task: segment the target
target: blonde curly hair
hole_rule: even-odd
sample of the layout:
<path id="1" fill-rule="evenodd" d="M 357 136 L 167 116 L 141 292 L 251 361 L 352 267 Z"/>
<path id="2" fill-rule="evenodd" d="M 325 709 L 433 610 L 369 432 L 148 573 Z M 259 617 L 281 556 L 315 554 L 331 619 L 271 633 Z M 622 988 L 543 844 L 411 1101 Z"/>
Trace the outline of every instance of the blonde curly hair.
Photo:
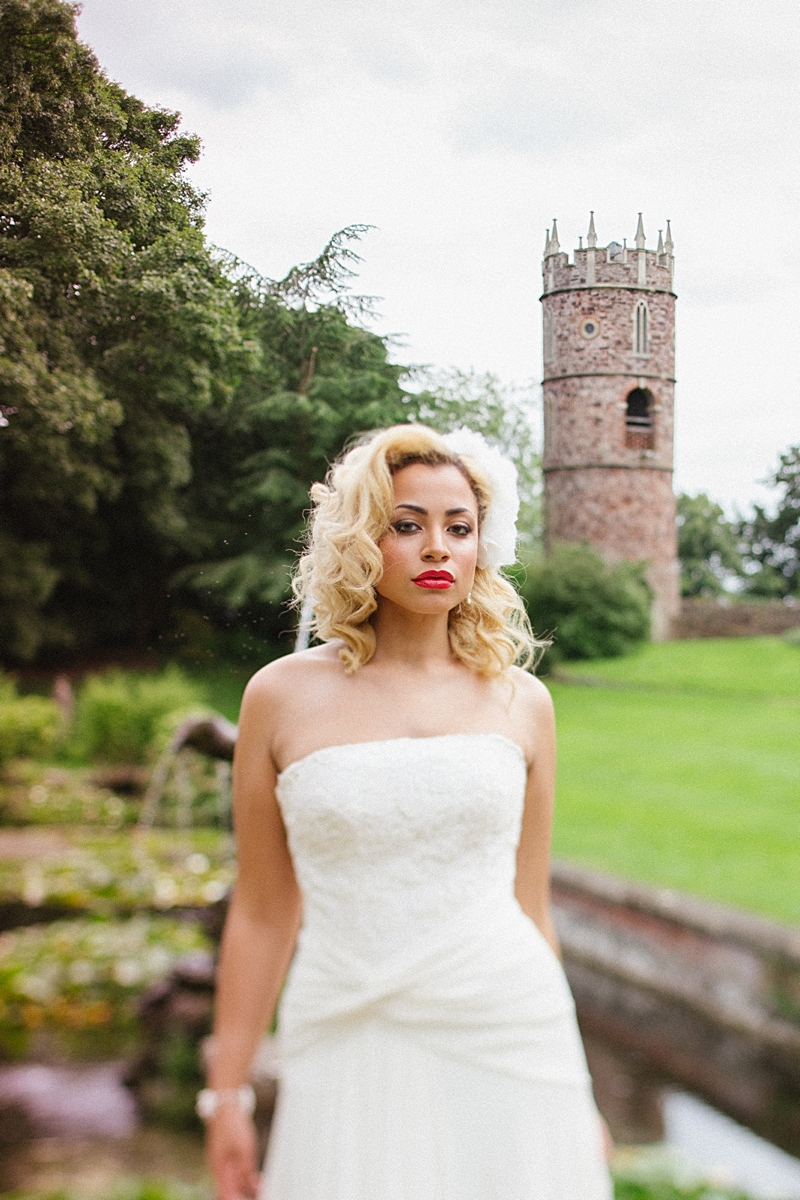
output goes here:
<path id="1" fill-rule="evenodd" d="M 477 499 L 479 528 L 492 501 L 490 482 L 473 463 L 452 452 L 437 431 L 420 424 L 404 424 L 368 434 L 330 468 L 325 483 L 314 484 L 310 492 L 314 507 L 310 519 L 306 547 L 292 579 L 296 605 L 313 609 L 312 631 L 321 640 L 341 639 L 343 645 L 339 654 L 348 675 L 369 661 L 375 652 L 376 638 L 370 619 L 377 606 L 375 587 L 384 572 L 379 542 L 389 528 L 394 504 L 392 476 L 404 467 L 416 463 L 456 466 L 468 481 Z M 484 677 L 499 676 L 514 662 L 529 668 L 545 644 L 534 639 L 522 600 L 510 582 L 494 568 L 477 568 L 469 604 L 458 604 L 449 614 L 449 640 L 455 656 Z"/>

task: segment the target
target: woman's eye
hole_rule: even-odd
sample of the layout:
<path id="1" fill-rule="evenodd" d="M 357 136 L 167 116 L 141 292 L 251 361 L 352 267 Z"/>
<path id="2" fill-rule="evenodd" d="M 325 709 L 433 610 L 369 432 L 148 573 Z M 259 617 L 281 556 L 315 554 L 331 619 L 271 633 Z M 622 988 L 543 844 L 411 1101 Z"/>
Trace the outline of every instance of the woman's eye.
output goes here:
<path id="1" fill-rule="evenodd" d="M 393 523 L 392 527 L 395 532 L 403 534 L 404 533 L 412 533 L 417 531 L 421 528 L 417 523 L 411 520 L 404 520 Z"/>
<path id="2" fill-rule="evenodd" d="M 460 537 L 465 537 L 472 533 L 472 527 L 467 524 L 460 523 L 450 527 L 450 532 Z"/>

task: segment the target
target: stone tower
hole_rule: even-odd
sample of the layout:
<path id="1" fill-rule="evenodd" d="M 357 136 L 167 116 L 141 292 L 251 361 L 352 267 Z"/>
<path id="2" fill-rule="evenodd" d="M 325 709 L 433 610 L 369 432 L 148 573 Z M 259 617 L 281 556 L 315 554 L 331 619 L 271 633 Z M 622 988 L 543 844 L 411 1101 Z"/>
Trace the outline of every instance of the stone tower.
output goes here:
<path id="1" fill-rule="evenodd" d="M 616 241 L 599 248 L 592 213 L 584 249 L 581 238 L 571 264 L 560 248 L 555 219 L 547 237 L 543 265 L 543 358 L 545 525 L 547 544 L 560 540 L 592 543 L 609 562 L 624 559 L 647 562 L 647 578 L 654 593 L 652 630 L 654 639 L 666 639 L 680 603 L 674 495 L 672 491 L 675 324 L 675 295 L 672 289 L 674 258 L 669 221 L 664 242 L 660 231 L 657 250 L 646 249 L 641 213 L 632 250 Z"/>

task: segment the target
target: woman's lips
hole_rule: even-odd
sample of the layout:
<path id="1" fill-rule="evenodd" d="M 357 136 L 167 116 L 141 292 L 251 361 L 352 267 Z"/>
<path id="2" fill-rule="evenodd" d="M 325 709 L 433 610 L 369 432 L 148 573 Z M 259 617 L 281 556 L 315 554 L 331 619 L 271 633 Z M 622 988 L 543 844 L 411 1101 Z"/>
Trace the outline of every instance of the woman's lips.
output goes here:
<path id="1" fill-rule="evenodd" d="M 437 590 L 445 590 L 451 587 L 455 581 L 453 576 L 448 571 L 425 571 L 412 580 L 419 587 Z"/>

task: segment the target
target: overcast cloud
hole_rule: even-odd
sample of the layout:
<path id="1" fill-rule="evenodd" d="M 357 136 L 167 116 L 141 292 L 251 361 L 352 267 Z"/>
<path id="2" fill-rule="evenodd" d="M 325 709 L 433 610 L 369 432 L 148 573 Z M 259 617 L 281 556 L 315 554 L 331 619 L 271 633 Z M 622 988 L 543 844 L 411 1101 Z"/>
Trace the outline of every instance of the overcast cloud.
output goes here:
<path id="1" fill-rule="evenodd" d="M 186 129 L 201 134 L 205 152 L 192 177 L 209 195 L 207 229 L 212 239 L 271 277 L 316 254 L 334 230 L 357 221 L 378 226 L 363 242 L 364 266 L 357 288 L 381 296 L 379 331 L 404 334 L 398 360 L 492 371 L 511 384 L 540 379 L 540 271 L 545 229 L 557 214 L 563 249 L 573 249 L 594 208 L 600 242 L 633 238 L 639 209 L 651 247 L 670 216 L 676 244 L 678 315 L 677 488 L 708 491 L 729 507 L 765 494 L 756 484 L 775 464 L 780 450 L 800 440 L 798 104 L 800 11 L 795 0 L 768 0 L 761 4 L 668 0 L 401 0 L 274 0 L 85 0 L 78 28 L 109 74 L 148 102 L 181 109 Z"/>

